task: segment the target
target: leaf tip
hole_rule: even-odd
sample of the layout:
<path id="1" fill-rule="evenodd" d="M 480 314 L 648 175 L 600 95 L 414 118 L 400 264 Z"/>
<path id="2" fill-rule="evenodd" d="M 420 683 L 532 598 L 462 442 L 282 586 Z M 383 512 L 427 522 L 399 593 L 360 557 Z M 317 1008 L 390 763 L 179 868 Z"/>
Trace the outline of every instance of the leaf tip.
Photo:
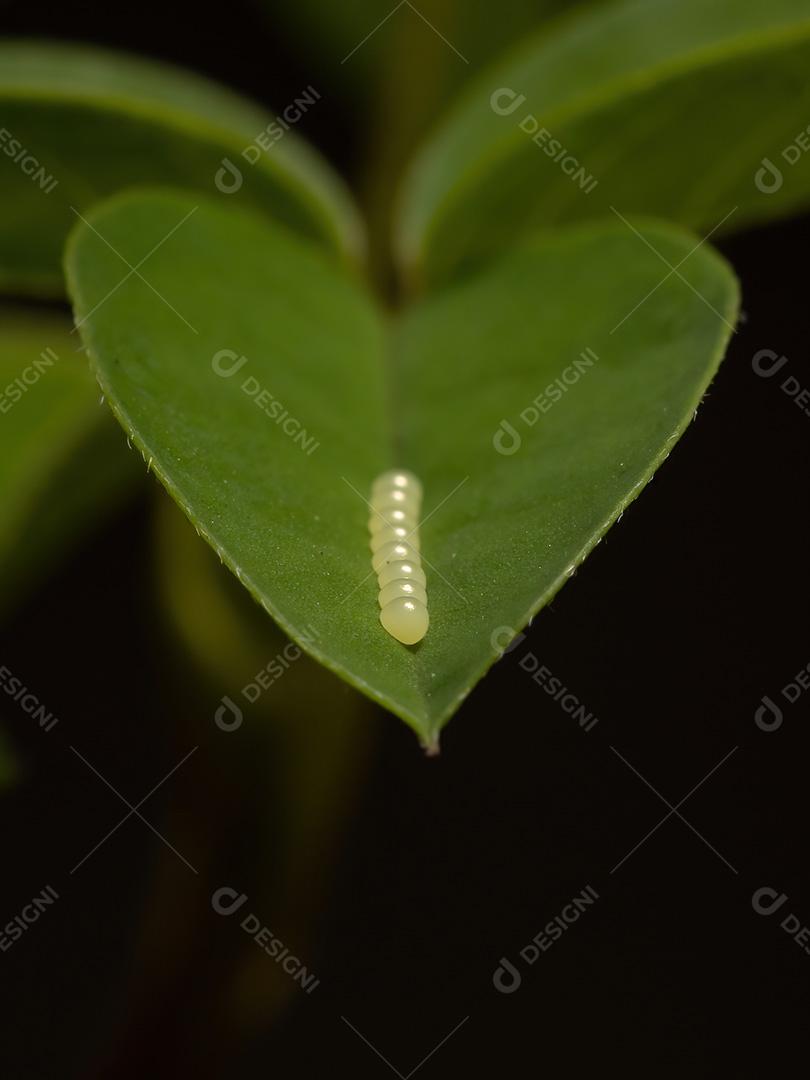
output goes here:
<path id="1" fill-rule="evenodd" d="M 441 751 L 439 735 L 436 733 L 420 741 L 422 748 L 427 758 L 434 758 L 439 756 Z"/>

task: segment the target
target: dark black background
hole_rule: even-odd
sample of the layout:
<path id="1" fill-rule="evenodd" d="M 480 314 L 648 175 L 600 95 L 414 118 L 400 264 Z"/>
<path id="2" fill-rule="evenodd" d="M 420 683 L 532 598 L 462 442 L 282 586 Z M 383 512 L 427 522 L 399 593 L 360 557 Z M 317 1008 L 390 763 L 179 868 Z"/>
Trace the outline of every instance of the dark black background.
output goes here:
<path id="1" fill-rule="evenodd" d="M 697 419 L 652 483 L 516 648 L 480 684 L 446 730 L 439 759 L 426 760 L 405 725 L 379 710 L 370 717 L 380 743 L 358 800 L 308 956 L 323 985 L 312 997 L 300 993 L 268 1033 L 221 1054 L 204 1022 L 222 953 L 234 940 L 218 923 L 200 936 L 196 962 L 156 990 L 153 1010 L 126 996 L 133 969 L 132 929 L 154 880 L 158 841 L 136 821 L 127 822 L 36 929 L 1 959 L 4 1077 L 184 1075 L 194 1047 L 216 1076 L 319 1075 L 336 1067 L 362 1077 L 384 1077 L 392 1071 L 340 1018 L 345 1016 L 405 1076 L 466 1016 L 470 1019 L 419 1069 L 419 1076 L 529 1074 L 586 1077 L 611 1069 L 631 1076 L 692 1077 L 778 1075 L 805 1041 L 810 959 L 778 925 L 751 908 L 753 890 L 766 884 L 790 896 L 784 909 L 810 925 L 810 882 L 807 875 L 806 722 L 810 692 L 787 711 L 780 729 L 767 734 L 754 725 L 754 709 L 810 662 L 807 628 L 808 445 L 810 422 L 773 380 L 756 376 L 750 360 L 761 347 L 789 356 L 785 372 L 810 387 L 806 258 L 810 221 L 805 218 L 720 243 L 742 278 L 745 318 Z M 131 798 L 146 791 L 177 757 L 171 732 L 182 704 L 156 621 L 152 590 L 150 503 L 146 498 L 111 524 L 36 594 L 3 634 L 3 660 L 25 674 Z M 194 66 L 273 105 L 312 81 L 305 58 L 280 44 L 250 5 L 186 8 L 7 3 L 2 10 L 2 31 L 95 40 Z M 122 816 L 121 804 L 55 741 L 18 729 L 27 777 L 2 803 L 2 907 L 9 917 L 49 880 L 62 882 L 76 858 Z M 587 884 L 601 899 L 525 975 L 518 993 L 497 994 L 491 977 L 502 956 L 511 958 Z M 336 92 L 306 118 L 304 132 L 349 177 L 356 176 L 362 145 L 356 118 Z M 535 653 L 601 720 L 586 734 L 518 666 L 527 651 Z M 734 751 L 680 810 L 716 853 L 679 818 L 670 816 L 617 870 L 610 871 L 669 811 L 656 794 L 617 756 L 621 754 L 673 806 L 736 747 Z M 151 816 L 182 812 L 187 780 L 162 790 Z M 190 885 L 187 922 L 209 902 Z M 188 770 L 217 770 L 214 749 L 208 761 L 189 763 Z"/>

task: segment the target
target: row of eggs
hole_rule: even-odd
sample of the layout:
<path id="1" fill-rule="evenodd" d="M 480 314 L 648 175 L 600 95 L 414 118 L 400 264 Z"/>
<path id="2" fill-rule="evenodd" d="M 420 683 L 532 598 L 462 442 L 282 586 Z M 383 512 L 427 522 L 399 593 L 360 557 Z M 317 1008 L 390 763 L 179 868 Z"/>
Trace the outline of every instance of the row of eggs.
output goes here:
<path id="1" fill-rule="evenodd" d="M 379 590 L 380 620 L 386 631 L 402 643 L 409 645 L 418 643 L 427 633 L 429 624 L 425 575 L 421 565 L 418 527 L 422 498 L 422 486 L 412 473 L 402 470 L 392 470 L 381 475 L 374 482 L 371 492 L 369 526 L 371 536 L 372 566 L 378 577 Z"/>

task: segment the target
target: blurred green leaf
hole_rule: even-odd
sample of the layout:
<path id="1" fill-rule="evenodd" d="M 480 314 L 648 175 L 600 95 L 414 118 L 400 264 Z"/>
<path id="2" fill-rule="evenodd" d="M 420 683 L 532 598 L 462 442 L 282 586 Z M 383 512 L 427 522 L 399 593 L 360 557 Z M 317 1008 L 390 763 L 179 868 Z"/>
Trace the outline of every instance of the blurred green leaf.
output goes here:
<path id="1" fill-rule="evenodd" d="M 272 120 L 264 111 L 205 78 L 158 63 L 82 46 L 4 43 L 0 49 L 0 288 L 37 295 L 62 295 L 63 285 L 60 266 L 63 243 L 77 215 L 99 198 L 141 181 L 194 189 L 225 202 L 238 201 L 261 209 L 305 235 L 355 256 L 362 246 L 362 232 L 342 184 L 318 155 L 288 130 L 265 152 L 254 142 Z M 251 164 L 241 153 L 251 145 Z"/>
<path id="2" fill-rule="evenodd" d="M 675 228 L 646 224 L 641 235 L 617 221 L 536 238 L 473 279 L 418 306 L 386 332 L 368 297 L 320 252 L 268 222 L 205 204 L 146 266 L 151 289 L 133 278 L 97 307 L 121 275 L 117 259 L 91 228 L 77 227 L 67 258 L 69 284 L 92 364 L 122 425 L 201 533 L 284 630 L 318 660 L 407 721 L 428 745 L 505 644 L 503 626 L 516 632 L 550 599 L 646 482 L 685 428 L 719 363 L 737 307 L 735 278 L 718 257 Z M 381 630 L 368 545 L 366 494 L 376 473 L 397 463 L 414 469 L 426 485 L 423 543 L 432 627 L 419 647 L 407 649 Z M 187 197 L 133 192 L 95 209 L 91 225 L 134 262 L 188 209 Z M 215 263 L 238 251 L 226 290 L 198 258 L 203 249 Z M 522 445 L 515 455 L 496 452 L 503 420 L 519 429 Z M 272 413 L 273 401 L 297 422 L 286 434 Z M 558 386 L 551 411 L 531 403 Z M 194 325 L 195 333 L 153 292 L 154 288 Z M 668 272 L 662 259 L 681 264 L 685 281 Z M 531 407 L 543 415 L 540 424 L 521 421 Z M 306 452 L 297 425 L 319 444 Z"/>
<path id="3" fill-rule="evenodd" d="M 345 0 L 339 4 L 324 5 L 320 0 L 255 0 L 255 6 L 266 14 L 271 36 L 284 26 L 286 42 L 298 52 L 302 68 L 333 105 L 336 96 L 342 97 L 345 110 L 350 110 L 352 136 L 362 143 L 351 177 L 368 221 L 372 261 L 379 279 L 391 270 L 390 234 L 394 200 L 403 170 L 455 90 L 503 49 L 559 11 L 588 0 L 501 0 L 494 14 L 490 0 L 419 0 L 414 4 L 392 0 Z"/>
<path id="4" fill-rule="evenodd" d="M 57 314 L 8 307 L 0 309 L 0 503 L 4 509 L 0 519 L 0 612 L 4 612 L 18 599 L 24 588 L 56 562 L 91 525 L 127 495 L 138 478 L 137 457 L 127 452 L 106 410 L 99 405 L 100 391 L 90 372 L 78 337 L 70 333 L 70 320 Z"/>
<path id="5" fill-rule="evenodd" d="M 211 832 L 210 866 L 231 866 L 229 879 L 250 890 L 251 904 L 300 955 L 311 956 L 313 928 L 323 910 L 324 893 L 341 852 L 341 837 L 362 790 L 373 732 L 371 703 L 309 657 L 287 638 L 196 534 L 177 506 L 160 490 L 157 501 L 156 531 L 159 584 L 175 647 L 170 667 L 195 720 L 194 731 L 206 730 L 219 747 L 213 758 L 216 780 L 200 777 L 201 798 L 210 806 L 215 789 L 217 805 L 237 804 L 240 823 L 250 819 L 249 841 L 240 844 L 227 821 Z M 284 970 L 249 945 L 236 951 L 239 961 L 229 979 L 222 978 L 222 992 L 241 1032 L 267 1026 L 280 1005 L 301 991 Z M 144 943 L 150 954 L 164 958 L 175 949 L 182 932 L 162 916 L 154 920 L 161 939 Z M 229 777 L 238 790 L 222 792 L 220 785 Z M 234 710 L 223 702 L 232 702 L 242 713 L 237 727 Z M 226 727 L 214 726 L 221 709 Z"/>
<path id="6" fill-rule="evenodd" d="M 205 544 L 200 544 L 191 525 L 173 502 L 161 492 L 157 516 L 158 573 L 164 604 L 173 631 L 196 672 L 195 685 L 205 690 L 212 720 L 224 696 L 235 702 L 245 713 L 241 737 L 244 752 L 254 755 L 272 745 L 275 756 L 287 758 L 285 767 L 276 771 L 275 784 L 286 827 L 293 833 L 285 842 L 283 855 L 298 862 L 306 862 L 311 880 L 329 859 L 324 849 L 326 819 L 335 824 L 352 803 L 351 793 L 362 771 L 358 745 L 369 738 L 371 703 L 299 649 L 276 625 Z M 235 718 L 225 710 L 223 714 L 229 724 Z M 332 803 L 329 814 L 320 812 Z"/>
<path id="7" fill-rule="evenodd" d="M 783 214 L 809 202 L 810 154 L 798 154 L 794 164 L 787 165 L 780 154 L 805 129 L 810 111 L 810 12 L 806 0 L 715 0 L 629 0 L 562 19 L 475 82 L 418 158 L 405 185 L 397 228 L 399 257 L 416 279 L 444 277 L 464 262 L 503 247 L 530 227 L 603 216 L 613 204 L 623 213 L 654 214 L 700 230 L 737 228 Z M 780 189 L 767 194 L 755 182 L 764 154 L 780 164 L 785 174 Z"/>

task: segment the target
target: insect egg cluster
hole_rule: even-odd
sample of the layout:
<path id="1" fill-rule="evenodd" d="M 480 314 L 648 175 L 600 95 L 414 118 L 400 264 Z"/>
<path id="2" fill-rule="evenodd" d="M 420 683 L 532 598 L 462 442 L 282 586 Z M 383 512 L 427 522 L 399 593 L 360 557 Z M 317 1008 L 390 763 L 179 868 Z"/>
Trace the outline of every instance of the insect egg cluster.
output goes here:
<path id="1" fill-rule="evenodd" d="M 374 482 L 371 493 L 369 527 L 371 535 L 372 565 L 378 577 L 379 590 L 380 620 L 387 633 L 406 645 L 416 644 L 426 635 L 429 623 L 425 575 L 421 565 L 418 526 L 423 490 L 418 479 L 409 471 L 393 470 L 380 475 Z"/>

